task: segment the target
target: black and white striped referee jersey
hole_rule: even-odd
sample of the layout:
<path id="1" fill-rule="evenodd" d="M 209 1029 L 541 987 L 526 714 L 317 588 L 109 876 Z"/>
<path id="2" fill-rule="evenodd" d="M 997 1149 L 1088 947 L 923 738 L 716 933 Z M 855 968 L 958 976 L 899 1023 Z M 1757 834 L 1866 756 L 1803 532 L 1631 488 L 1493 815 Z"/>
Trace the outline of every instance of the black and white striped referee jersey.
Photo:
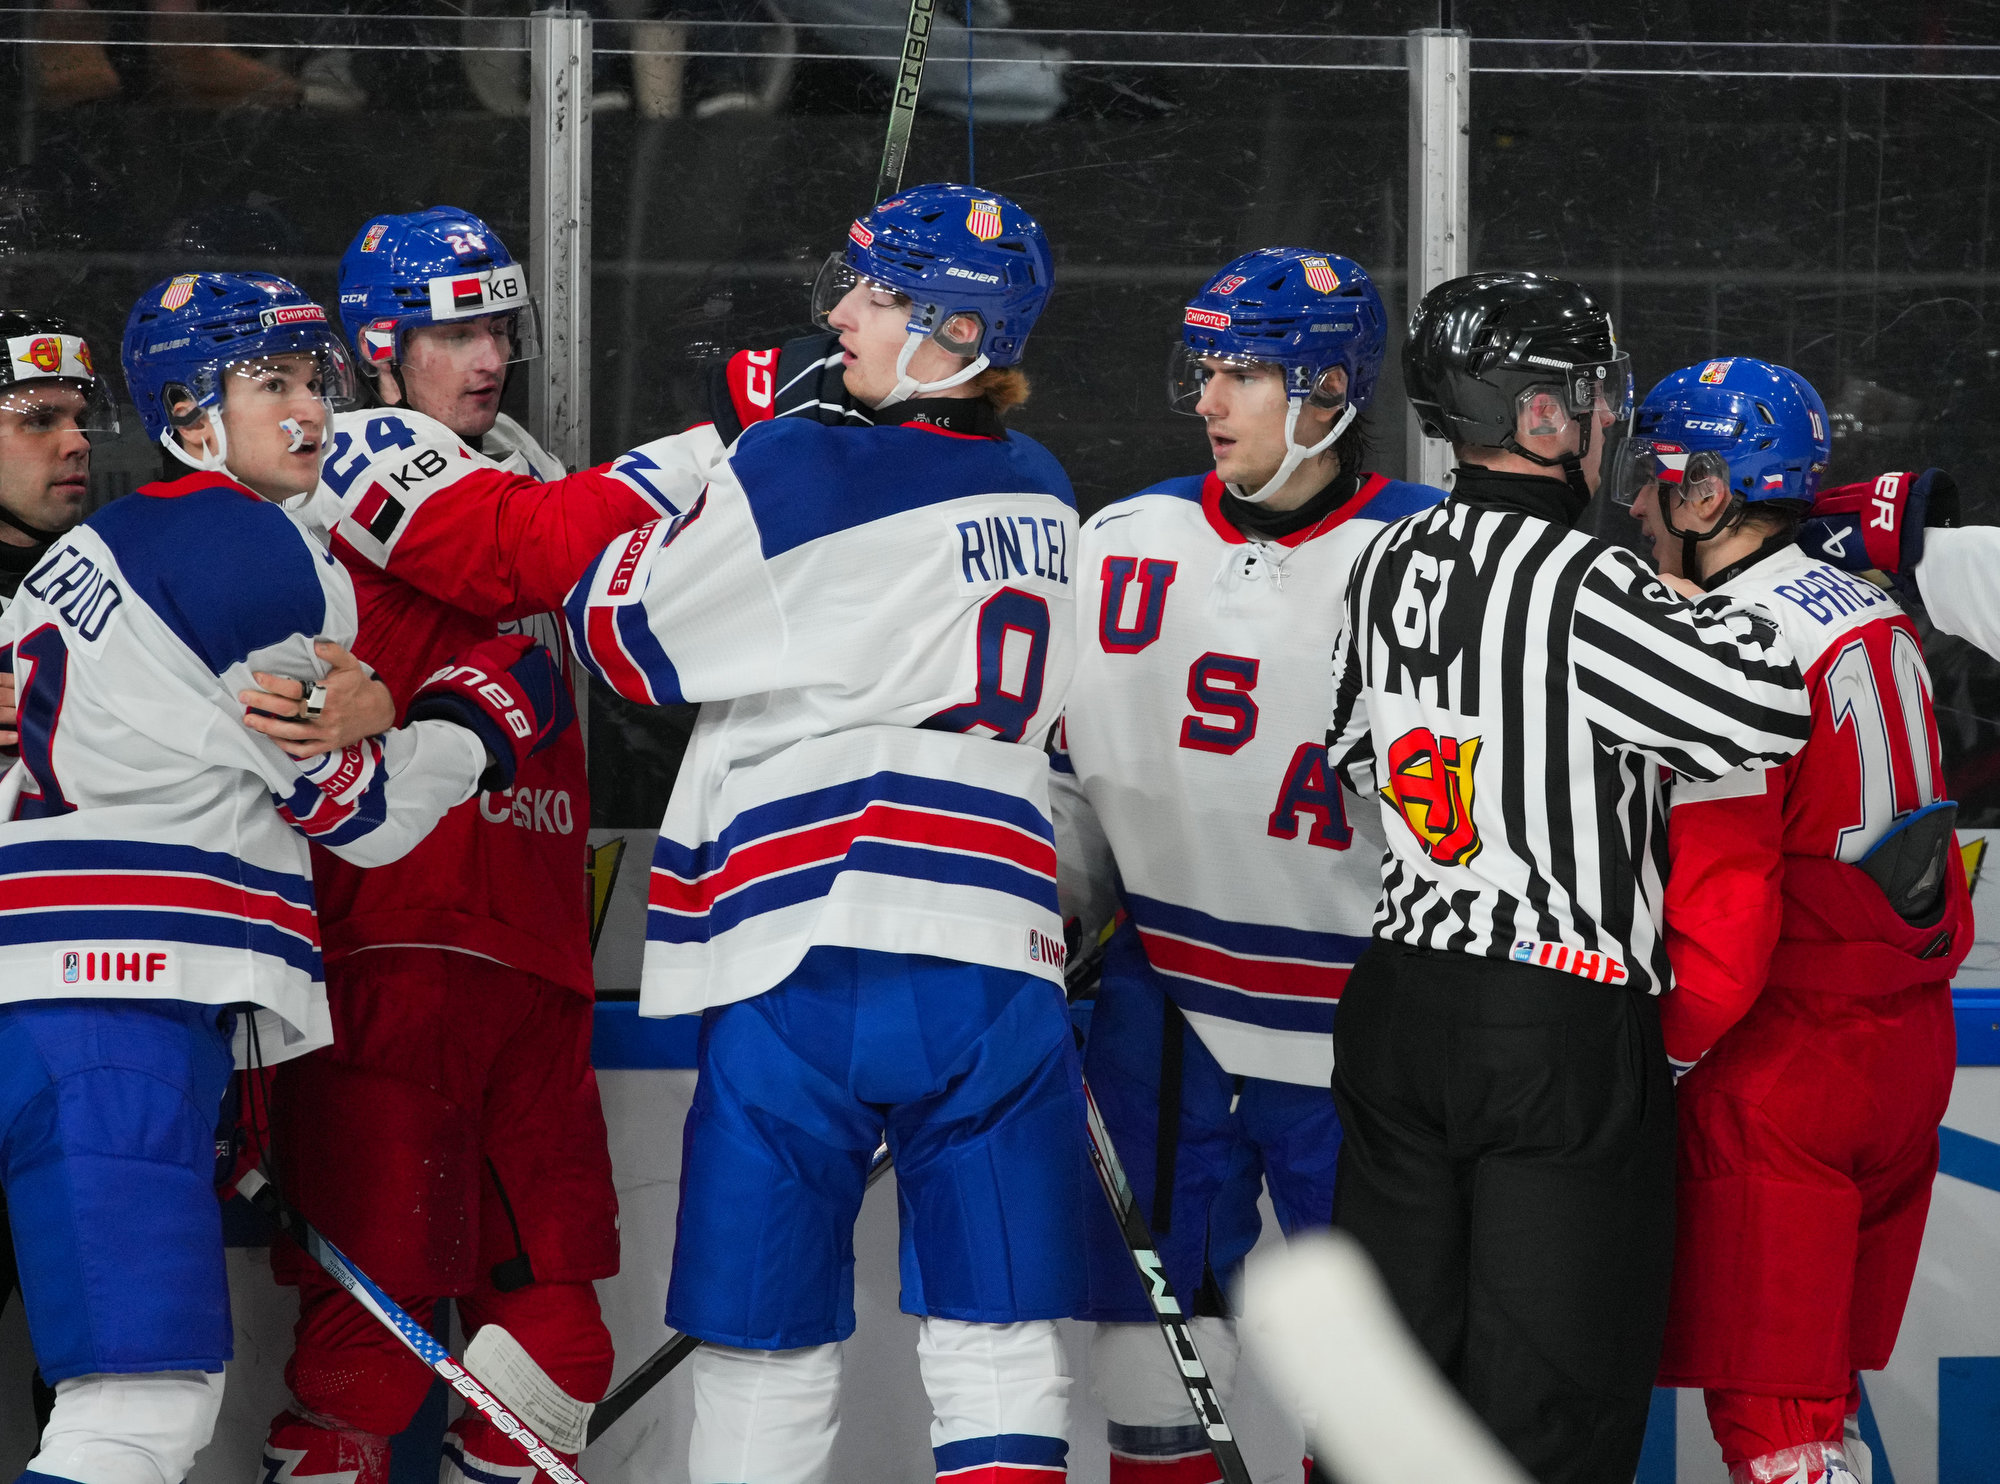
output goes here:
<path id="1" fill-rule="evenodd" d="M 1346 620 L 1336 649 L 1329 756 L 1356 794 L 1378 794 L 1389 844 L 1375 935 L 1408 945 L 1534 963 L 1659 994 L 1671 981 L 1659 915 L 1668 848 L 1662 795 L 1665 770 L 1706 781 L 1743 766 L 1771 766 L 1796 752 L 1809 736 L 1809 706 L 1789 643 L 1762 611 L 1709 598 L 1698 609 L 1675 595 L 1634 555 L 1569 528 L 1561 482 L 1465 469 L 1453 499 L 1386 528 L 1359 558 L 1346 591 Z"/>

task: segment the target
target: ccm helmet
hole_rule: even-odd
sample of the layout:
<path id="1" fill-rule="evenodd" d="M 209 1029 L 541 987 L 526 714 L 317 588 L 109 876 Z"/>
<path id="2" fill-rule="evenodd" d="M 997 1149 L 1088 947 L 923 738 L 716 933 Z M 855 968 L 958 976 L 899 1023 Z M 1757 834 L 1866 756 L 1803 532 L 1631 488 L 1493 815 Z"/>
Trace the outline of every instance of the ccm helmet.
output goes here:
<path id="1" fill-rule="evenodd" d="M 1703 486 L 1725 490 L 1731 498 L 1722 515 L 1708 531 L 1687 531 L 1674 524 L 1672 502 L 1662 498 L 1659 511 L 1667 530 L 1683 542 L 1683 572 L 1695 574 L 1694 546 L 1733 527 L 1741 510 L 1758 502 L 1802 514 L 1810 509 L 1831 454 L 1829 421 L 1821 397 L 1801 375 L 1787 368 L 1745 356 L 1704 362 L 1672 373 L 1652 389 L 1637 413 L 1634 432 L 1607 473 L 1608 488 L 1619 503 L 1629 505 L 1649 483 L 1690 493 Z"/>
<path id="2" fill-rule="evenodd" d="M 510 364 L 540 356 L 538 316 L 525 271 L 485 221 L 457 207 L 440 206 L 413 213 L 380 215 L 367 222 L 342 256 L 339 269 L 339 317 L 364 371 L 375 373 L 402 360 L 405 336 L 411 327 L 499 316 L 508 316 L 511 339 Z"/>
<path id="3" fill-rule="evenodd" d="M 1254 492 L 1237 492 L 1246 500 L 1260 503 L 1275 494 L 1303 460 L 1329 449 L 1371 401 L 1387 342 L 1386 313 L 1378 291 L 1361 265 L 1337 254 L 1294 248 L 1266 248 L 1246 254 L 1225 265 L 1184 308 L 1181 344 L 1175 345 L 1169 367 L 1169 399 L 1175 410 L 1193 415 L 1215 362 L 1276 365 L 1282 373 L 1288 401 L 1284 459 L 1272 479 Z M 1309 447 L 1296 442 L 1293 434 L 1305 403 L 1340 411 L 1329 433 Z M 1345 371 L 1345 390 L 1333 386 L 1326 374 L 1336 367 Z"/>
<path id="4" fill-rule="evenodd" d="M 1591 493 L 1581 471 L 1600 402 L 1618 422 L 1629 418 L 1633 404 L 1630 358 L 1619 351 L 1610 318 L 1583 287 L 1572 282 L 1529 272 L 1471 274 L 1443 283 L 1427 294 L 1412 316 L 1403 358 L 1408 395 L 1426 434 L 1452 442 L 1505 449 L 1544 467 L 1560 467 L 1573 492 L 1586 501 Z M 1532 405 L 1538 413 L 1537 430 L 1557 434 L 1572 420 L 1582 428 L 1578 450 L 1550 459 L 1527 450 L 1516 439 L 1517 416 Z"/>
<path id="5" fill-rule="evenodd" d="M 964 184 L 924 184 L 900 193 L 852 223 L 844 249 L 829 256 L 820 271 L 813 292 L 813 319 L 824 327 L 833 308 L 859 281 L 909 301 L 908 336 L 897 361 L 898 383 L 879 405 L 884 407 L 961 384 L 988 368 L 1016 365 L 1053 285 L 1053 263 L 1045 234 L 1030 214 L 1008 199 Z M 907 370 L 918 345 L 926 338 L 972 361 L 952 377 L 920 384 Z"/>
<path id="6" fill-rule="evenodd" d="M 356 389 L 351 360 L 323 308 L 284 278 L 259 273 L 186 273 L 154 285 L 136 303 L 128 319 L 123 344 L 123 362 L 128 385 L 148 437 L 191 468 L 227 472 L 227 439 L 220 414 L 230 369 L 271 357 L 304 354 L 316 358 L 322 398 L 330 412 L 353 404 Z M 213 452 L 199 461 L 173 435 L 173 429 L 193 426 L 205 416 L 214 435 Z M 295 424 L 289 430 L 296 446 L 302 434 Z"/>

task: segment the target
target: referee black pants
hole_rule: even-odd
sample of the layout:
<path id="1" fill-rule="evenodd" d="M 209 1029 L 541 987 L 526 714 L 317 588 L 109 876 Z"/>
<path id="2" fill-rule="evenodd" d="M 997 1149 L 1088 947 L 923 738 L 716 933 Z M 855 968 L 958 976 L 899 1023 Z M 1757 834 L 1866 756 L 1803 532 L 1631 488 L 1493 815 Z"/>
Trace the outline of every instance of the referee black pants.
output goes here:
<path id="1" fill-rule="evenodd" d="M 1376 940 L 1353 968 L 1336 1017 L 1333 1092 L 1344 1128 L 1333 1218 L 1367 1249 L 1417 1339 L 1506 1448 L 1543 1484 L 1630 1484 L 1636 1469 L 1663 1335 L 1674 1244 L 1675 1131 L 1672 1083 L 1653 997 L 1530 965 L 1415 949 Z"/>

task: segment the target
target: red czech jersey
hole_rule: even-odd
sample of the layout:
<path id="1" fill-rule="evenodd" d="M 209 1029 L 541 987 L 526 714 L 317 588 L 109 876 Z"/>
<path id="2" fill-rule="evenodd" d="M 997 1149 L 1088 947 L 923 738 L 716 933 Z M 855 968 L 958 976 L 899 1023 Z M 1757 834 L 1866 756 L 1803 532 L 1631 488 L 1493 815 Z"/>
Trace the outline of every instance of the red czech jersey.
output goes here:
<path id="1" fill-rule="evenodd" d="M 1661 1005 L 1668 1052 L 1678 1061 L 1693 1062 L 1743 1015 L 1771 977 L 1781 937 L 1796 937 L 1800 876 L 1809 880 L 1822 908 L 1854 886 L 1854 901 L 1816 914 L 1815 937 L 1830 933 L 1857 944 L 1897 936 L 1894 924 L 1885 930 L 1859 886 L 1866 878 L 1821 867 L 1821 861 L 1857 862 L 1900 818 L 1939 798 L 1942 770 L 1930 679 L 1914 625 L 1889 594 L 1791 547 L 1764 559 L 1717 590 L 1761 604 L 1780 622 L 1798 657 L 1812 706 L 1812 732 L 1804 749 L 1768 771 L 1738 771 L 1712 783 L 1674 782 L 1669 831 L 1671 862 L 1665 905 L 1668 946 L 1676 983 Z M 1871 992 L 1869 986 L 1827 982 L 1829 992 Z M 1835 956 L 1852 969 L 1867 960 L 1859 954 Z M 1940 959 L 1936 978 L 1950 978 L 1950 968 Z"/>
<path id="2" fill-rule="evenodd" d="M 340 414 L 307 522 L 329 530 L 329 544 L 351 574 L 360 613 L 354 653 L 375 669 L 403 707 L 430 673 L 467 646 L 515 626 L 557 647 L 567 674 L 571 665 L 559 623 L 542 623 L 593 558 L 615 538 L 676 508 L 649 462 L 641 474 L 607 466 L 544 482 L 475 452 L 440 423 L 406 409 L 377 409 Z M 571 728 L 554 745 L 524 762 L 511 791 L 477 796 L 449 812 L 421 845 L 392 866 L 361 871 L 315 849 L 313 872 L 327 960 L 366 948 L 404 945 L 438 947 L 484 956 L 587 995 L 594 993 L 585 873 L 590 812 L 582 728 Z M 558 477 L 560 468 L 503 418 L 509 466 Z"/>

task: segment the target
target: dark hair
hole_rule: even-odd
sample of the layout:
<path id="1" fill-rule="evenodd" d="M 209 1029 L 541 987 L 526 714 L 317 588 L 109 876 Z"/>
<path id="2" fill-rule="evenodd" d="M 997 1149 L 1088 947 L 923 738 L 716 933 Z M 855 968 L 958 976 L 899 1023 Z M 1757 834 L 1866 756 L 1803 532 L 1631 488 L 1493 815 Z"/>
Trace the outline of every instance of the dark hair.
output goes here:
<path id="1" fill-rule="evenodd" d="M 1347 429 L 1336 441 L 1333 450 L 1338 457 L 1341 474 L 1365 472 L 1373 456 L 1373 443 L 1369 413 L 1359 412 Z"/>
<path id="2" fill-rule="evenodd" d="M 1792 540 L 1797 536 L 1805 512 L 1788 502 L 1760 501 L 1745 504 L 1740 522 L 1743 526 L 1763 531 L 1768 538 L 1775 540 Z"/>

